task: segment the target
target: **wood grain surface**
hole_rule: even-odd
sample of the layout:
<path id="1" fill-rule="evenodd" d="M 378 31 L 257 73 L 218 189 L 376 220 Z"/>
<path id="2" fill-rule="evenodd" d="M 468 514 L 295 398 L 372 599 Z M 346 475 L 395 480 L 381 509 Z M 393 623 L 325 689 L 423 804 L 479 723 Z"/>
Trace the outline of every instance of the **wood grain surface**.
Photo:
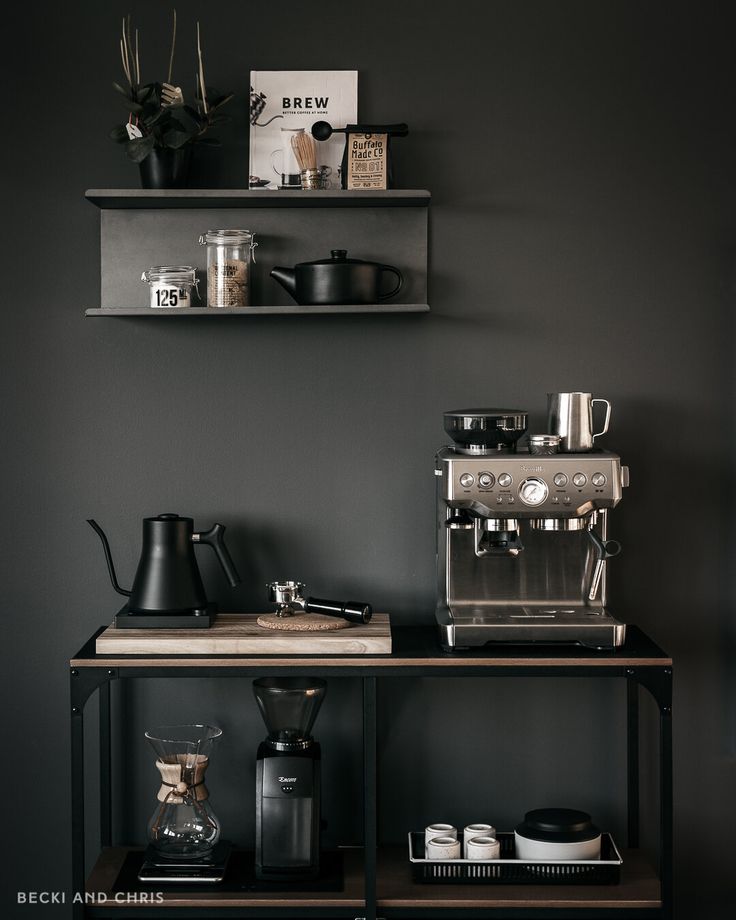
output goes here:
<path id="1" fill-rule="evenodd" d="M 96 653 L 101 654 L 150 655 L 245 655 L 249 654 L 326 655 L 390 654 L 392 649 L 389 614 L 375 613 L 369 624 L 346 624 L 346 628 L 324 632 L 290 632 L 263 628 L 257 624 L 259 614 L 219 614 L 213 626 L 208 629 L 117 629 L 110 625 L 96 640 Z"/>

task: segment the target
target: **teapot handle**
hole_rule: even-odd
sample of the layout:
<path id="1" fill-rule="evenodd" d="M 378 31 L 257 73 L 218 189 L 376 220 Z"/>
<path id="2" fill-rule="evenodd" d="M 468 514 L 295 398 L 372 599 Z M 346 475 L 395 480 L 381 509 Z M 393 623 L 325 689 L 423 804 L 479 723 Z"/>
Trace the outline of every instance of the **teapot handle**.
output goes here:
<path id="1" fill-rule="evenodd" d="M 390 272 L 396 275 L 398 282 L 394 288 L 390 291 L 379 295 L 379 301 L 383 301 L 391 298 L 399 293 L 403 285 L 403 277 L 400 271 L 396 268 L 392 266 L 381 264 L 379 267 L 382 272 Z"/>
<path id="2" fill-rule="evenodd" d="M 228 551 L 223 538 L 225 529 L 224 525 L 216 523 L 208 531 L 200 533 L 194 533 L 191 540 L 196 543 L 206 543 L 212 547 L 223 569 L 231 587 L 235 587 L 239 584 L 241 580 Z"/>

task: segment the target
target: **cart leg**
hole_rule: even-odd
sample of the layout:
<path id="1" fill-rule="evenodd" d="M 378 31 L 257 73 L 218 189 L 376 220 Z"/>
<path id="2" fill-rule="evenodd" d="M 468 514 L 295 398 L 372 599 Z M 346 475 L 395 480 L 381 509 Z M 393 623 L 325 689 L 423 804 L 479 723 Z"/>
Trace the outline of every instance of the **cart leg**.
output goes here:
<path id="1" fill-rule="evenodd" d="M 363 747 L 364 761 L 363 765 L 364 799 L 364 865 L 365 887 L 365 920 L 376 920 L 376 871 L 377 849 L 377 753 L 376 730 L 376 677 L 363 678 Z"/>

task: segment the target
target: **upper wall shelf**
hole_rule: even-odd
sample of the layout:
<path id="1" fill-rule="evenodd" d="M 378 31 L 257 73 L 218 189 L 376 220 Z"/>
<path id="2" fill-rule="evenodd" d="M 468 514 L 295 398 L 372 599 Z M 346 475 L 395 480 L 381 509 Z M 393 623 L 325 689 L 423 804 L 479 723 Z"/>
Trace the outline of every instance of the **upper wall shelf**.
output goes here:
<path id="1" fill-rule="evenodd" d="M 296 208 L 300 207 L 319 208 L 352 207 L 429 207 L 431 194 L 425 190 L 409 190 L 401 189 L 366 191 L 326 190 L 313 191 L 291 190 L 192 189 L 154 190 L 127 189 L 90 189 L 85 192 L 86 199 L 100 208 L 117 209 L 224 208 Z"/>
<path id="2" fill-rule="evenodd" d="M 176 190 L 89 189 L 85 198 L 100 210 L 101 300 L 87 315 L 110 317 L 133 316 L 251 316 L 271 314 L 418 313 L 428 312 L 428 233 L 430 193 L 424 190 L 349 191 L 343 190 L 304 191 L 300 190 L 189 189 Z M 204 278 L 206 255 L 198 240 L 206 230 L 216 228 L 245 227 L 254 233 L 258 247 L 251 271 L 251 308 L 225 311 L 202 309 L 163 311 L 148 309 L 149 290 L 140 281 L 141 273 L 153 265 L 193 265 Z M 350 257 L 398 267 L 405 279 L 399 295 L 377 305 L 321 307 L 299 307 L 270 275 L 271 268 L 326 258 L 333 249 L 346 249 Z"/>

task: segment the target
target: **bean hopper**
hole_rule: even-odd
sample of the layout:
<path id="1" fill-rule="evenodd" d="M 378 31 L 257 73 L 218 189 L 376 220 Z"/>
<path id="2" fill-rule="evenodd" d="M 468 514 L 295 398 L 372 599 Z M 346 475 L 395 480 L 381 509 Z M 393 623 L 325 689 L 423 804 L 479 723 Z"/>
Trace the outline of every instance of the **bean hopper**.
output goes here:
<path id="1" fill-rule="evenodd" d="M 534 454 L 516 447 L 527 426 L 527 413 L 521 410 L 467 409 L 444 413 L 445 430 L 454 443 L 436 453 L 436 487 L 438 598 L 436 612 L 442 646 L 450 650 L 496 643 L 570 643 L 597 648 L 614 648 L 624 643 L 625 626 L 612 617 L 607 608 L 607 561 L 620 552 L 620 544 L 608 538 L 609 513 L 619 502 L 629 474 L 615 453 L 597 449 L 586 452 Z"/>

